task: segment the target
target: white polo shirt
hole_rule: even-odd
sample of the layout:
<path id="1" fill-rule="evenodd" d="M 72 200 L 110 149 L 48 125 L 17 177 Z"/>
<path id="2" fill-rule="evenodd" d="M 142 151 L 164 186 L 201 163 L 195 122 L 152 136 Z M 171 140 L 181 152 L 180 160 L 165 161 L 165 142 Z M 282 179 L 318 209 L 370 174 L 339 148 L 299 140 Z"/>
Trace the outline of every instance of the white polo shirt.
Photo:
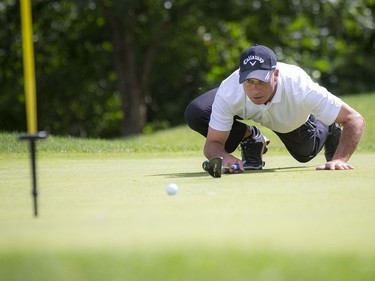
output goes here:
<path id="1" fill-rule="evenodd" d="M 250 119 L 276 132 L 285 133 L 295 130 L 306 122 L 310 114 L 314 115 L 318 119 L 327 125 L 331 125 L 337 117 L 343 103 L 342 100 L 332 94 L 325 88 L 312 81 L 309 75 L 298 66 L 281 63 L 277 63 L 277 67 L 279 72 L 277 91 L 271 101 L 266 104 L 256 105 L 246 95 L 242 84 L 239 84 L 239 69 L 234 72 L 222 82 L 217 92 L 212 108 L 211 118 L 209 124 L 210 127 L 219 131 L 230 131 L 233 123 L 233 117 L 236 115 L 246 120 Z"/>

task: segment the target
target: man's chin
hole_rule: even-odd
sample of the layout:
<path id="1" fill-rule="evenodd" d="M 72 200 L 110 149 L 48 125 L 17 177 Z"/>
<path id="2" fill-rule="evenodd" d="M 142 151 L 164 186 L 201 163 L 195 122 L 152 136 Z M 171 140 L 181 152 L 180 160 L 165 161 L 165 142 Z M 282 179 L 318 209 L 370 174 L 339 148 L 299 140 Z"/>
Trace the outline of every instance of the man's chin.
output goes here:
<path id="1" fill-rule="evenodd" d="M 261 105 L 259 104 L 264 104 L 264 99 L 262 98 L 258 98 L 260 99 L 251 99 L 251 100 L 254 104 Z"/>

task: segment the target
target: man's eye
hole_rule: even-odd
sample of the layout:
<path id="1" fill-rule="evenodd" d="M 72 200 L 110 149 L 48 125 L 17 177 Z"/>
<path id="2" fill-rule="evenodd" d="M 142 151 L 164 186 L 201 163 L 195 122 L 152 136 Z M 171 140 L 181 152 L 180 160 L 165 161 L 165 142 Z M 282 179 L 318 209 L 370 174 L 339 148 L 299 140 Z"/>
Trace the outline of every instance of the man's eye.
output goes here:
<path id="1" fill-rule="evenodd" d="M 252 85 L 264 85 L 268 83 L 265 82 L 260 80 L 254 79 L 248 79 L 246 80 L 245 80 L 247 84 Z"/>

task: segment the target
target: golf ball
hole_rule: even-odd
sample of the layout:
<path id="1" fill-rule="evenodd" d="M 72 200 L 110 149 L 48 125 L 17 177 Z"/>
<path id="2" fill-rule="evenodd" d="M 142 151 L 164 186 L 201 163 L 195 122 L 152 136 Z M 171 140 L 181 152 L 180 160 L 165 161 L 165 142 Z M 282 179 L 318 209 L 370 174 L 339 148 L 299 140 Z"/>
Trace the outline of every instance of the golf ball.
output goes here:
<path id="1" fill-rule="evenodd" d="M 171 183 L 167 185 L 166 190 L 167 194 L 170 195 L 175 195 L 177 193 L 178 189 L 178 185 L 174 183 Z"/>

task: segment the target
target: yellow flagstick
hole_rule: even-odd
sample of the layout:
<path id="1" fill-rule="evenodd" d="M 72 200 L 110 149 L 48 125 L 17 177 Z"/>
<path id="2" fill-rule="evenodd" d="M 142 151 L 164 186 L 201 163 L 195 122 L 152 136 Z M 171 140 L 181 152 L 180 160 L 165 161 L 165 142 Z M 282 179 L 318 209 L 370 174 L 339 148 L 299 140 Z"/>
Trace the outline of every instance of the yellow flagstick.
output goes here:
<path id="1" fill-rule="evenodd" d="M 24 76 L 24 84 L 26 100 L 26 113 L 28 134 L 23 134 L 20 138 L 30 140 L 30 147 L 32 170 L 33 188 L 32 193 L 34 201 L 34 216 L 38 216 L 37 194 L 38 196 L 36 180 L 36 140 L 44 138 L 48 135 L 44 132 L 37 133 L 36 97 L 34 54 L 32 36 L 32 16 L 30 0 L 20 0 L 21 21 L 23 54 Z"/>
<path id="2" fill-rule="evenodd" d="M 36 107 L 35 72 L 34 59 L 34 55 L 32 33 L 32 14 L 30 4 L 30 0 L 21 0 L 20 4 L 21 14 L 22 31 L 23 53 L 24 75 L 24 83 L 26 99 L 27 126 L 29 135 L 35 135 L 37 131 Z"/>

